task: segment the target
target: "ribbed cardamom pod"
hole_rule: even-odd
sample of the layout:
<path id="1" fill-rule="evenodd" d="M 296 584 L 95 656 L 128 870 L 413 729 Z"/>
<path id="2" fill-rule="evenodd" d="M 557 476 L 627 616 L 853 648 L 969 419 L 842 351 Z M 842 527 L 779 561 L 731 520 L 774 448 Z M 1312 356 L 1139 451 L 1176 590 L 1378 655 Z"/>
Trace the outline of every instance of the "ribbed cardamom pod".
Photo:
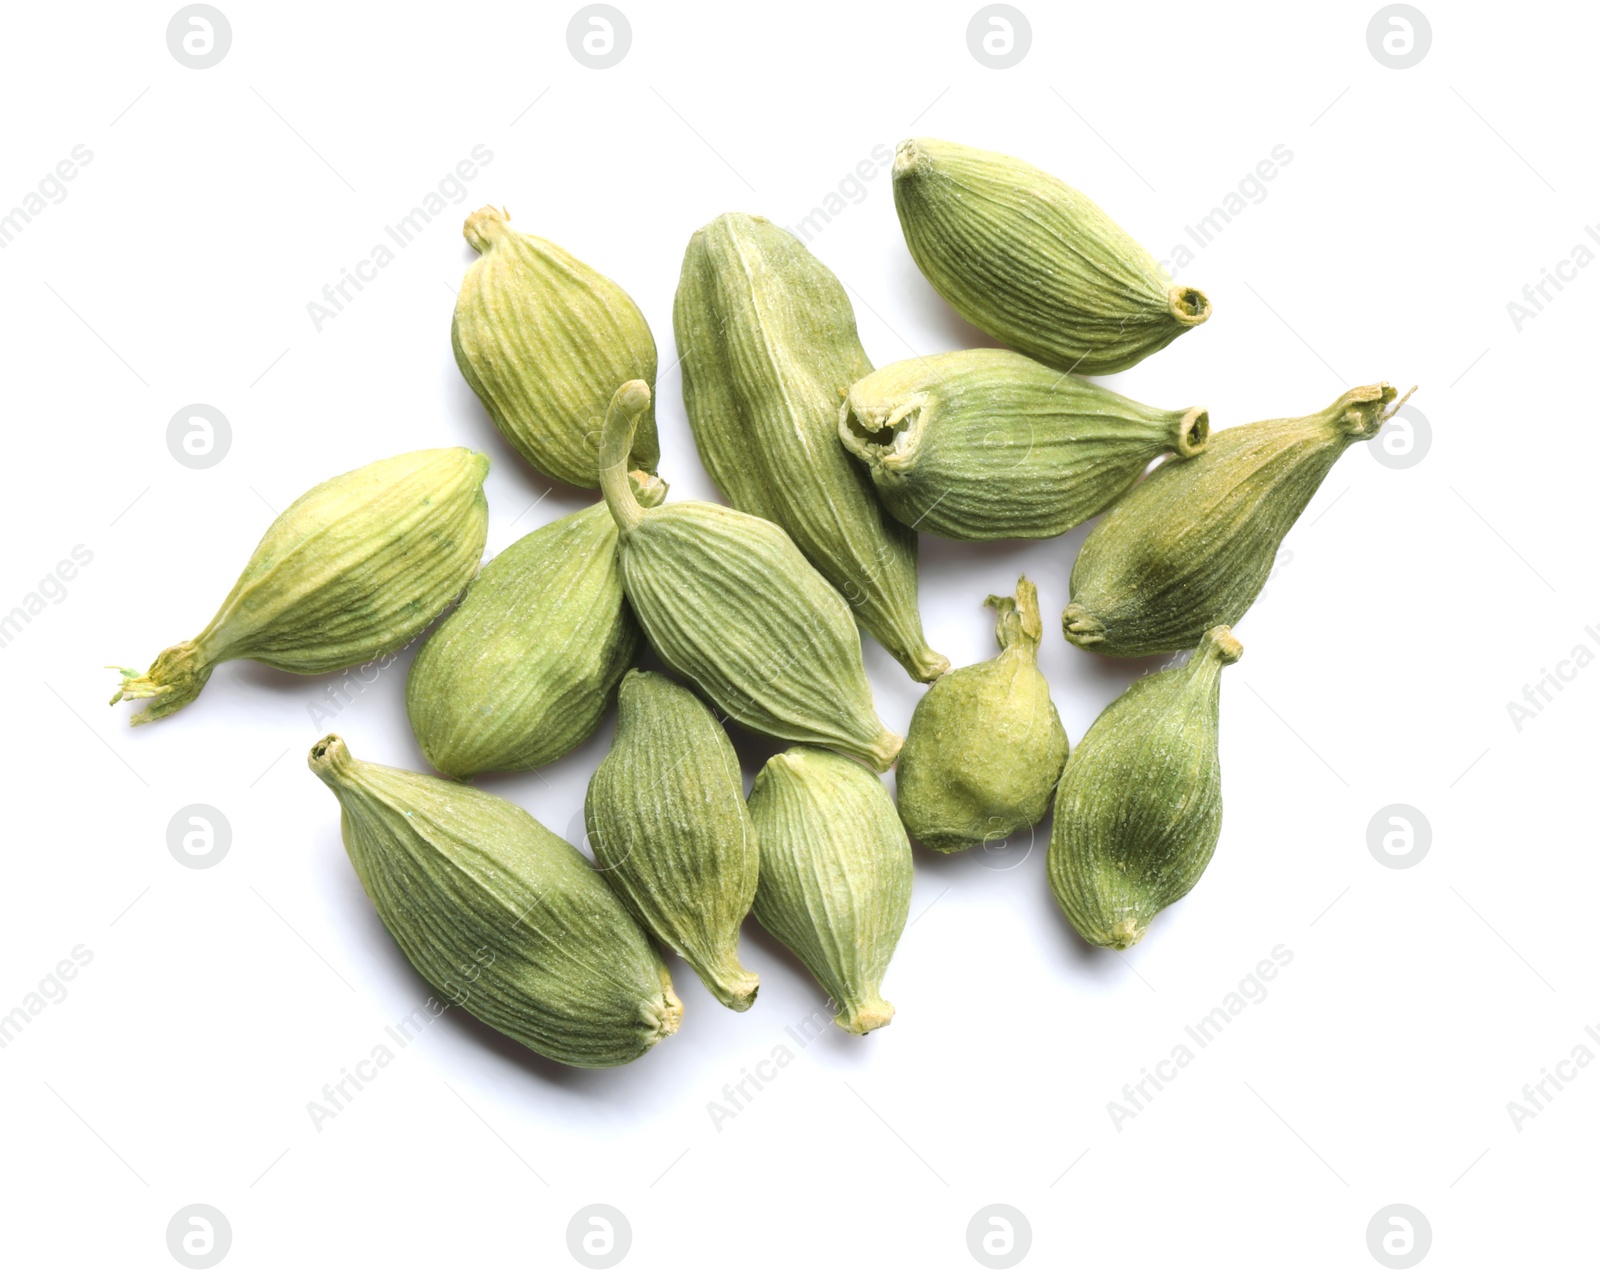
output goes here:
<path id="1" fill-rule="evenodd" d="M 840 410 L 838 432 L 846 448 L 864 462 L 884 504 L 897 519 L 922 531 L 966 541 L 1054 537 L 1098 514 L 1133 487 L 1153 459 L 1168 453 L 1187 459 L 1203 451 L 1209 432 L 1209 416 L 1203 408 L 1167 411 L 1147 407 L 1008 350 L 978 349 L 927 356 L 886 366 L 854 384 Z"/>
<path id="2" fill-rule="evenodd" d="M 1208 630 L 1185 666 L 1143 676 L 1099 715 L 1067 762 L 1058 786 L 1047 866 L 1051 889 L 1076 931 L 1093 945 L 1124 949 L 1140 941 L 1156 914 L 1191 891 L 1210 861 L 1220 833 L 1222 814 L 1218 738 L 1220 670 L 1240 657 L 1242 648 L 1225 625 Z"/>
<path id="3" fill-rule="evenodd" d="M 646 636 L 661 658 L 731 718 L 750 729 L 783 740 L 822 744 L 860 758 L 880 771 L 889 768 L 903 741 L 880 722 L 873 706 L 856 627 L 843 600 L 774 523 L 720 505 L 693 501 L 669 502 L 655 509 L 643 508 L 627 483 L 625 467 L 633 421 L 649 402 L 649 388 L 635 380 L 617 389 L 601 436 L 602 491 L 620 532 L 619 555 L 624 591 Z"/>
<path id="4" fill-rule="evenodd" d="M 678 1029 L 682 1010 L 663 962 L 625 909 L 580 853 L 513 804 L 463 784 L 355 760 L 340 737 L 331 734 L 312 748 L 308 764 L 341 803 L 343 840 L 353 866 L 386 928 L 419 974 L 449 999 L 492 1027 L 552 1060 L 576 1066 L 605 1067 L 629 1062 Z"/>
<path id="5" fill-rule="evenodd" d="M 948 853 L 981 843 L 999 842 L 1043 819 L 1069 750 L 1068 739 L 1036 661 L 1042 630 L 1035 585 L 1021 576 L 1015 598 L 990 596 L 986 603 L 997 610 L 996 637 L 1002 653 L 990 661 L 952 670 L 933 685 L 917 704 L 896 769 L 899 813 L 909 833 L 929 849 Z"/>
<path id="6" fill-rule="evenodd" d="M 1211 316 L 1211 306 L 1203 291 L 1175 284 L 1153 257 L 1084 194 L 1017 158 L 926 137 L 900 142 L 892 171 L 896 206 L 910 254 L 931 285 L 970 323 L 1018 351 L 1054 367 L 1087 375 L 1109 373 L 1129 368 Z"/>
<path id="7" fill-rule="evenodd" d="M 742 966 L 737 949 L 741 921 L 749 911 L 757 886 L 759 855 L 757 836 L 744 799 L 740 764 L 728 737 L 706 706 L 692 693 L 660 674 L 631 670 L 619 689 L 617 727 L 613 745 L 588 785 L 585 819 L 596 861 L 604 877 L 645 930 L 681 956 L 722 1004 L 739 1012 L 748 1009 L 756 997 L 759 977 Z"/>
<path id="8" fill-rule="evenodd" d="M 348 668 L 402 648 L 423 630 L 474 577 L 487 536 L 487 508 L 482 489 L 489 458 L 461 447 L 413 452 L 378 461 L 322 483 L 300 497 L 272 523 L 216 615 L 198 636 L 162 651 L 145 675 L 124 667 L 122 687 L 112 699 L 149 699 L 151 703 L 131 718 L 136 725 L 176 712 L 199 694 L 217 665 L 234 659 L 252 659 L 284 671 L 312 675 Z"/>
<path id="9" fill-rule="evenodd" d="M 644 316 L 622 287 L 550 241 L 511 230 L 506 212 L 486 206 L 466 218 L 463 236 L 482 255 L 465 271 L 452 323 L 452 344 L 459 369 L 507 440 L 541 473 L 580 488 L 596 489 L 598 432 L 612 393 L 620 382 L 638 377 L 653 386 L 657 368 L 656 346 Z M 654 416 L 648 410 L 640 421 L 632 467 L 654 474 L 659 454 Z"/>
<path id="10" fill-rule="evenodd" d="M 930 682 L 950 666 L 947 659 L 928 648 L 918 611 L 916 534 L 887 516 L 864 474 L 842 453 L 837 440 L 838 404 L 851 383 L 873 371 L 858 336 L 851 302 L 836 277 L 789 232 L 762 218 L 727 212 L 695 233 L 686 252 L 674 305 L 674 328 L 682 363 L 684 400 L 699 454 L 712 478 L 734 507 L 776 523 L 851 606 L 860 622 L 918 681 Z"/>
<path id="11" fill-rule="evenodd" d="M 1114 507 L 1086 538 L 1071 573 L 1071 600 L 1062 617 L 1065 638 L 1082 648 L 1117 657 L 1164 653 L 1191 648 L 1210 627 L 1237 624 L 1264 586 L 1283 539 L 1346 448 L 1378 434 L 1397 391 L 1386 382 L 1350 390 L 1327 409 L 1305 417 L 1260 422 L 1214 433 L 1204 454 L 1182 464 L 1164 463 Z"/>
<path id="12" fill-rule="evenodd" d="M 814 748 L 796 747 L 770 758 L 755 780 L 748 804 L 761 845 L 761 869 L 753 910 L 759 923 L 800 958 L 835 1004 L 835 1023 L 851 1034 L 863 1034 L 890 1023 L 895 1008 L 880 995 L 880 984 L 907 920 L 913 877 L 913 854 L 893 804 L 881 781 L 850 760 Z"/>
<path id="13" fill-rule="evenodd" d="M 616 551 L 618 530 L 603 501 L 551 523 L 521 538 L 486 565 L 460 604 L 425 642 L 411 668 L 405 692 L 408 717 L 426 758 L 440 772 L 464 780 L 484 771 L 513 771 L 540 767 L 565 755 L 589 737 L 602 720 L 617 685 L 637 655 L 641 635 L 624 598 Z M 636 471 L 629 476 L 642 504 L 660 504 L 667 486 L 659 478 Z"/>

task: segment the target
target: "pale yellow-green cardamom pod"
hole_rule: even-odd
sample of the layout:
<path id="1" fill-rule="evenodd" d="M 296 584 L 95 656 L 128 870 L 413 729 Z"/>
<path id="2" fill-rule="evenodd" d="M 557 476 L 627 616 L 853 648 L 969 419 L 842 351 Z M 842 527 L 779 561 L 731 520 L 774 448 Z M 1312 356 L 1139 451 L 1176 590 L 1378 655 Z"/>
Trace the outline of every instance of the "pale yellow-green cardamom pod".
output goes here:
<path id="1" fill-rule="evenodd" d="M 489 458 L 461 447 L 413 452 L 379 461 L 322 483 L 299 498 L 272 523 L 216 615 L 198 636 L 162 651 L 146 674 L 122 667 L 123 683 L 111 703 L 127 698 L 152 701 L 131 719 L 136 725 L 180 710 L 200 693 L 217 664 L 248 658 L 284 671 L 312 675 L 343 669 L 401 649 L 424 629 L 475 576 L 487 536 L 487 509 L 482 489 Z"/>
<path id="2" fill-rule="evenodd" d="M 761 845 L 761 870 L 753 908 L 759 923 L 800 958 L 833 1001 L 836 1025 L 858 1036 L 888 1024 L 895 1007 L 882 997 L 880 985 L 908 917 L 914 865 L 909 842 L 884 784 L 853 761 L 816 748 L 795 747 L 770 759 L 755 780 L 748 803 Z"/>
<path id="3" fill-rule="evenodd" d="M 511 229 L 505 211 L 486 206 L 465 219 L 464 237 L 482 255 L 468 268 L 460 288 L 452 326 L 452 343 L 459 369 L 507 440 L 542 474 L 582 488 L 598 488 L 596 459 L 600 426 L 612 393 L 620 382 L 637 378 L 654 385 L 658 361 L 653 337 L 639 308 L 620 286 L 555 244 Z M 654 416 L 646 410 L 639 425 L 632 466 L 654 474 L 659 454 Z"/>
<path id="4" fill-rule="evenodd" d="M 931 687 L 916 706 L 896 768 L 898 810 L 909 833 L 929 849 L 950 853 L 975 845 L 995 848 L 1043 819 L 1069 750 L 1068 739 L 1036 661 L 1042 630 L 1035 585 L 1021 576 L 1015 598 L 990 596 L 986 603 L 997 610 L 996 637 L 1002 653 L 989 661 L 952 670 Z"/>
<path id="5" fill-rule="evenodd" d="M 569 753 L 592 734 L 608 709 L 615 688 L 637 655 L 641 637 L 623 593 L 617 558 L 617 527 L 603 501 L 551 523 L 521 538 L 485 566 L 460 603 L 421 647 L 405 686 L 410 723 L 429 763 L 443 773 L 464 780 L 484 771 L 514 771 L 541 767 Z M 642 504 L 660 504 L 667 486 L 661 479 L 636 471 L 629 476 Z"/>
<path id="6" fill-rule="evenodd" d="M 1185 666 L 1143 676 L 1099 715 L 1067 762 L 1058 786 L 1047 866 L 1052 891 L 1075 929 L 1089 943 L 1121 950 L 1139 942 L 1156 914 L 1191 891 L 1210 861 L 1220 835 L 1222 808 L 1217 732 L 1221 668 L 1238 660 L 1242 648 L 1225 625 L 1207 631 Z"/>
<path id="7" fill-rule="evenodd" d="M 640 380 L 618 388 L 603 428 L 600 472 L 605 498 L 620 531 L 619 555 L 624 591 L 646 636 L 659 656 L 734 721 L 774 738 L 824 745 L 858 757 L 882 772 L 891 765 L 903 741 L 878 719 L 862 661 L 860 639 L 846 604 L 775 523 L 719 505 L 694 501 L 669 502 L 651 510 L 643 507 L 630 489 L 625 469 L 633 422 L 650 402 L 649 388 Z"/>
<path id="8" fill-rule="evenodd" d="M 1132 488 L 1152 461 L 1167 453 L 1187 460 L 1203 451 L 1209 434 L 1209 416 L 1202 407 L 1165 411 L 1148 407 L 1009 350 L 974 349 L 903 361 L 879 369 L 852 386 L 839 414 L 839 434 L 846 448 L 864 462 L 884 504 L 896 518 L 923 531 L 961 540 L 1053 537 L 1097 515 Z"/>
<path id="9" fill-rule="evenodd" d="M 1085 195 L 1023 160 L 950 142 L 923 138 L 900 142 L 892 171 L 896 206 L 910 254 L 931 285 L 970 323 L 1020 352 L 1056 368 L 1088 375 L 1110 373 L 1129 368 L 1209 317 L 1212 308 L 1203 291 L 1175 284 L 1153 257 Z"/>
<path id="10" fill-rule="evenodd" d="M 887 516 L 866 477 L 838 446 L 836 417 L 846 389 L 873 370 L 859 339 L 851 302 L 836 277 L 789 232 L 760 217 L 727 212 L 695 233 L 686 252 L 674 305 L 674 326 L 683 369 L 684 401 L 699 453 L 712 478 L 734 507 L 776 523 L 849 604 L 864 627 L 919 681 L 931 681 L 948 668 L 948 660 L 928 647 L 918 610 L 916 533 Z"/>
<path id="11" fill-rule="evenodd" d="M 586 801 L 586 827 L 600 872 L 645 930 L 683 958 L 722 1004 L 739 1012 L 748 1009 L 756 997 L 759 978 L 741 964 L 737 950 L 741 922 L 749 912 L 757 886 L 759 858 L 757 835 L 745 803 L 739 762 L 727 735 L 706 706 L 692 693 L 663 675 L 635 670 L 626 675 L 619 690 L 617 728 L 612 747 L 590 781 Z"/>
<path id="12" fill-rule="evenodd" d="M 1390 414 L 1395 387 L 1382 383 L 1352 389 L 1324 410 L 1305 417 L 1266 421 L 1215 432 L 1203 454 L 1182 464 L 1164 463 L 1111 509 L 1086 538 L 1071 573 L 1071 600 L 1062 617 L 1065 638 L 1082 648 L 1111 656 L 1141 656 L 1189 649 L 1213 626 L 1237 624 L 1266 584 L 1281 543 L 1340 456 L 1354 443 L 1374 437 Z"/>
<path id="13" fill-rule="evenodd" d="M 604 1068 L 632 1061 L 678 1028 L 682 1010 L 663 962 L 626 910 L 580 853 L 513 804 L 463 784 L 355 760 L 339 735 L 329 735 L 312 748 L 308 765 L 340 801 L 342 837 L 352 865 L 385 926 L 417 972 L 449 1000 L 497 1030 L 556 1062 Z"/>

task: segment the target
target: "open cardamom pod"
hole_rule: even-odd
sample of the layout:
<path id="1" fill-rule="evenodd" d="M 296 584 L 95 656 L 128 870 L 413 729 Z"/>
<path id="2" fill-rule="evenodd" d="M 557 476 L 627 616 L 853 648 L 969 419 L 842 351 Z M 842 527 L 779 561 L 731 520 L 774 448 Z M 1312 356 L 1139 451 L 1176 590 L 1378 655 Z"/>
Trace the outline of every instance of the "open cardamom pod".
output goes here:
<path id="1" fill-rule="evenodd" d="M 1071 600 L 1063 615 L 1063 633 L 1074 645 L 1110 656 L 1139 656 L 1187 649 L 1214 625 L 1235 625 L 1252 604 L 1270 575 L 1280 544 L 1336 462 L 1351 444 L 1374 437 L 1392 411 L 1386 410 L 1397 394 L 1392 384 L 1380 383 L 1350 390 L 1328 408 L 1306 417 L 1265 421 L 1213 433 L 1204 454 L 1182 464 L 1164 463 L 1111 509 L 1086 538 L 1071 573 Z"/>
<path id="2" fill-rule="evenodd" d="M 1208 630 L 1185 666 L 1143 676 L 1099 715 L 1067 762 L 1058 785 L 1047 868 L 1052 891 L 1074 928 L 1088 943 L 1122 950 L 1140 941 L 1156 914 L 1191 891 L 1210 861 L 1220 833 L 1222 814 L 1218 738 L 1220 670 L 1240 657 L 1242 648 L 1226 626 Z"/>
<path id="3" fill-rule="evenodd" d="M 742 966 L 737 949 L 741 921 L 750 910 L 757 885 L 759 854 L 756 832 L 745 803 L 739 762 L 724 730 L 697 696 L 660 674 L 632 670 L 619 688 L 617 729 L 612 748 L 591 779 L 586 798 L 586 825 L 600 872 L 645 930 L 681 956 L 722 1004 L 739 1012 L 748 1009 L 756 997 L 759 977 Z"/>
<path id="4" fill-rule="evenodd" d="M 616 551 L 618 530 L 603 501 L 551 523 L 518 540 L 486 565 L 456 608 L 422 646 L 409 672 L 405 702 L 411 725 L 428 761 L 442 773 L 464 780 L 484 771 L 514 771 L 540 767 L 565 755 L 593 734 L 605 713 L 615 689 L 637 654 L 641 635 L 624 598 Z M 637 471 L 628 476 L 643 505 L 660 504 L 667 486 L 660 478 Z"/>
<path id="5" fill-rule="evenodd" d="M 1175 284 L 1152 256 L 1083 194 L 1020 159 L 944 141 L 922 138 L 900 142 L 892 171 L 896 206 L 910 254 L 931 285 L 971 324 L 1022 353 L 1059 369 L 1090 375 L 1128 369 L 1210 316 L 1212 307 L 1202 291 Z"/>
<path id="6" fill-rule="evenodd" d="M 986 603 L 997 610 L 996 637 L 1002 653 L 990 661 L 952 670 L 927 690 L 915 709 L 896 768 L 899 814 L 910 834 L 929 849 L 948 853 L 981 843 L 1000 842 L 1042 820 L 1069 751 L 1068 738 L 1052 702 L 1047 681 L 1036 665 L 1042 629 L 1035 585 L 1020 576 L 1015 598 L 990 596 Z"/>
<path id="7" fill-rule="evenodd" d="M 452 344 L 459 369 L 507 440 L 542 474 L 581 488 L 596 489 L 598 432 L 615 386 L 635 377 L 653 385 L 657 368 L 656 346 L 644 316 L 622 287 L 550 241 L 511 230 L 506 212 L 487 206 L 467 217 L 463 236 L 482 255 L 465 271 L 452 322 Z M 639 422 L 632 467 L 654 474 L 659 454 L 654 417 L 648 409 Z"/>
<path id="8" fill-rule="evenodd" d="M 273 521 L 216 615 L 197 637 L 163 650 L 145 675 L 124 667 L 122 687 L 112 699 L 147 699 L 151 702 L 131 719 L 137 725 L 176 712 L 200 694 L 216 665 L 235 659 L 252 659 L 284 671 L 312 675 L 348 668 L 402 648 L 423 630 L 474 577 L 487 536 L 487 509 L 482 489 L 489 458 L 464 448 L 416 451 L 370 464 L 313 487 Z"/>
<path id="9" fill-rule="evenodd" d="M 619 555 L 624 591 L 643 630 L 660 657 L 735 721 L 777 739 L 821 744 L 860 758 L 881 772 L 889 767 L 903 742 L 877 718 L 862 661 L 859 635 L 846 604 L 775 523 L 719 505 L 693 501 L 669 502 L 651 510 L 643 507 L 630 488 L 625 468 L 634 422 L 650 401 L 649 387 L 634 380 L 616 390 L 602 433 L 600 478 L 606 501 L 620 531 Z"/>
<path id="10" fill-rule="evenodd" d="M 873 371 L 857 334 L 852 305 L 836 277 L 792 235 L 763 218 L 727 212 L 696 232 L 687 248 L 674 305 L 674 327 L 682 364 L 684 401 L 699 453 L 712 478 L 734 507 L 776 523 L 851 606 L 863 626 L 919 681 L 930 682 L 950 666 L 947 659 L 928 648 L 918 611 L 916 534 L 887 516 L 866 478 L 837 445 L 839 402 L 850 384 Z"/>
<path id="11" fill-rule="evenodd" d="M 882 782 L 852 761 L 815 748 L 796 747 L 770 758 L 755 780 L 748 804 L 761 845 L 761 867 L 753 911 L 760 924 L 799 957 L 833 1001 L 836 1025 L 857 1036 L 886 1025 L 895 1008 L 881 996 L 880 985 L 908 917 L 914 864 L 908 839 Z"/>
<path id="12" fill-rule="evenodd" d="M 885 506 L 899 520 L 922 531 L 968 541 L 1054 537 L 1100 513 L 1133 487 L 1150 463 L 1168 452 L 1186 460 L 1204 450 L 1209 432 L 1208 414 L 1201 408 L 1167 411 L 1146 407 L 1106 389 L 1006 350 L 977 349 L 932 355 L 885 366 L 853 384 L 840 410 L 838 433 L 846 448 L 864 462 Z"/>
<path id="13" fill-rule="evenodd" d="M 308 765 L 340 801 L 342 837 L 353 867 L 386 928 L 419 974 L 455 1004 L 528 1048 L 561 1063 L 587 1067 L 614 1066 L 634 1060 L 678 1028 L 682 1010 L 663 962 L 625 909 L 580 853 L 513 804 L 463 784 L 355 760 L 339 735 L 329 735 L 312 748 Z"/>

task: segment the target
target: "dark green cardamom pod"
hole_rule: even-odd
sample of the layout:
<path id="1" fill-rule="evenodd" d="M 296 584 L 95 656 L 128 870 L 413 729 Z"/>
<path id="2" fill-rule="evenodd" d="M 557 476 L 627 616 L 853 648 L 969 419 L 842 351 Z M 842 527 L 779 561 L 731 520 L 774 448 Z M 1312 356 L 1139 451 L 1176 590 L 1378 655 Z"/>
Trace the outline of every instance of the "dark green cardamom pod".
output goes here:
<path id="1" fill-rule="evenodd" d="M 1237 624 L 1270 576 L 1280 544 L 1346 448 L 1376 435 L 1391 412 L 1385 410 L 1397 392 L 1386 382 L 1350 390 L 1327 409 L 1305 417 L 1260 422 L 1213 433 L 1204 454 L 1182 464 L 1163 463 L 1110 511 L 1085 539 L 1071 574 L 1071 600 L 1062 617 L 1065 638 L 1082 648 L 1117 657 L 1157 654 L 1190 648 L 1213 626 Z"/>
<path id="2" fill-rule="evenodd" d="M 1123 949 L 1140 941 L 1156 914 L 1191 891 L 1210 861 L 1220 833 L 1222 814 L 1218 737 L 1220 670 L 1238 659 L 1243 649 L 1225 625 L 1207 631 L 1186 665 L 1142 677 L 1099 715 L 1067 762 L 1058 787 L 1047 867 L 1052 891 L 1078 934 L 1094 945 Z"/>
<path id="3" fill-rule="evenodd" d="M 748 1009 L 757 995 L 758 977 L 740 964 L 737 948 L 741 922 L 749 911 L 757 886 L 759 859 L 757 836 L 744 799 L 740 766 L 728 737 L 706 706 L 691 692 L 658 674 L 631 670 L 619 689 L 617 730 L 612 747 L 588 784 L 586 823 L 596 861 L 605 878 L 645 930 L 683 958 L 722 1004 L 739 1012 Z"/>
<path id="4" fill-rule="evenodd" d="M 839 434 L 846 448 L 866 463 L 883 503 L 898 520 L 923 531 L 963 541 L 1053 537 L 1100 513 L 1133 487 L 1152 461 L 1169 452 L 1186 459 L 1203 451 L 1209 432 L 1208 414 L 1201 408 L 1171 411 L 1154 409 L 1010 351 L 981 349 L 932 355 L 888 365 L 854 384 L 840 412 Z"/>
<path id="5" fill-rule="evenodd" d="M 990 596 L 986 603 L 998 611 L 996 634 L 1002 653 L 990 661 L 952 670 L 928 690 L 916 707 L 896 769 L 899 813 L 909 833 L 929 849 L 947 853 L 1002 840 L 1039 822 L 1047 812 L 1051 796 L 1068 754 L 1068 739 L 1036 661 L 1042 630 L 1035 585 L 1021 576 L 1015 598 Z"/>

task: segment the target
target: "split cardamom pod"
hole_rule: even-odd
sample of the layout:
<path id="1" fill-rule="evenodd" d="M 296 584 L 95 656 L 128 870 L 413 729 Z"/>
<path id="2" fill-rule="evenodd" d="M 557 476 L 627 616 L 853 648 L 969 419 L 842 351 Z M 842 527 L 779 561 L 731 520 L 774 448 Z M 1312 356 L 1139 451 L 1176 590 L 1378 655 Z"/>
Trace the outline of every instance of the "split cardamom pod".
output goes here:
<path id="1" fill-rule="evenodd" d="M 986 603 L 997 610 L 996 637 L 1002 653 L 990 661 L 953 670 L 935 682 L 916 706 L 896 768 L 899 814 L 910 834 L 929 849 L 946 853 L 1003 840 L 1043 819 L 1069 750 L 1068 739 L 1036 661 L 1042 628 L 1035 585 L 1021 576 L 1015 598 L 990 596 Z"/>
<path id="2" fill-rule="evenodd" d="M 1225 625 L 1208 630 L 1185 666 L 1143 676 L 1099 715 L 1067 762 L 1057 791 L 1047 870 L 1054 895 L 1078 934 L 1094 945 L 1123 949 L 1140 941 L 1156 914 L 1192 890 L 1212 857 L 1221 829 L 1222 810 L 1218 745 L 1218 715 L 1221 668 L 1239 659 L 1242 648 Z"/>
<path id="3" fill-rule="evenodd" d="M 669 502 L 653 509 L 643 508 L 627 482 L 625 465 L 635 420 L 650 402 L 649 387 L 634 380 L 616 390 L 602 433 L 600 475 L 605 498 L 619 529 L 619 560 L 625 593 L 651 645 L 672 670 L 688 680 L 728 716 L 748 728 L 779 739 L 820 744 L 858 757 L 882 772 L 891 765 L 902 741 L 877 718 L 862 659 L 859 635 L 846 604 L 775 523 L 721 505 L 694 501 Z"/>
<path id="4" fill-rule="evenodd" d="M 663 962 L 625 909 L 580 853 L 513 804 L 463 784 L 355 760 L 339 735 L 329 735 L 312 748 L 308 765 L 340 801 L 342 838 L 353 866 L 379 917 L 417 972 L 453 1002 L 495 1029 L 550 1059 L 575 1066 L 606 1067 L 629 1062 L 678 1029 L 682 1010 Z"/>
<path id="5" fill-rule="evenodd" d="M 452 344 L 459 369 L 507 440 L 542 474 L 581 488 L 596 489 L 598 430 L 617 384 L 636 377 L 654 385 L 658 361 L 653 337 L 639 308 L 620 286 L 552 242 L 512 230 L 506 212 L 486 206 L 466 218 L 463 235 L 481 255 L 465 272 L 452 322 Z M 640 420 L 632 467 L 654 474 L 659 454 L 654 416 L 648 410 Z"/>
<path id="6" fill-rule="evenodd" d="M 1082 648 L 1117 657 L 1164 653 L 1190 648 L 1214 625 L 1235 625 L 1254 601 L 1270 574 L 1280 544 L 1345 449 L 1380 432 L 1397 391 L 1387 382 L 1349 390 L 1327 409 L 1305 417 L 1264 421 L 1214 433 L 1203 455 L 1182 464 L 1163 463 L 1110 511 L 1086 538 L 1071 573 L 1071 600 L 1062 617 L 1065 638 Z"/>
<path id="7" fill-rule="evenodd" d="M 853 384 L 840 411 L 838 433 L 846 448 L 864 462 L 886 508 L 906 525 L 957 540 L 1054 537 L 1100 513 L 1133 487 L 1152 461 L 1168 452 L 1186 460 L 1204 450 L 1209 432 L 1209 416 L 1202 407 L 1173 412 L 1156 410 L 1007 350 L 975 349 L 908 360 L 883 367 Z"/>
<path id="8" fill-rule="evenodd" d="M 836 1025 L 858 1036 L 888 1024 L 895 1008 L 881 996 L 880 985 L 908 917 L 914 863 L 906 834 L 883 783 L 849 759 L 815 748 L 796 747 L 770 758 L 755 780 L 748 804 L 761 845 L 761 866 L 753 912 L 761 925 L 799 957 L 833 1001 Z"/>
<path id="9" fill-rule="evenodd" d="M 485 771 L 527 770 L 545 765 L 575 749 L 597 729 L 620 679 L 635 660 L 642 637 L 625 600 L 616 556 L 618 530 L 604 502 L 552 522 L 520 539 L 486 565 L 455 609 L 421 647 L 406 685 L 406 707 L 412 727 L 427 760 L 440 772 L 463 780 Z M 667 486 L 659 478 L 636 471 L 629 476 L 642 504 L 660 504 Z"/>
<path id="10" fill-rule="evenodd" d="M 759 854 L 756 832 L 745 803 L 739 761 L 724 730 L 697 696 L 661 675 L 633 670 L 624 677 L 618 696 L 618 720 L 613 746 L 590 780 L 586 801 L 586 824 L 597 864 L 606 880 L 645 930 L 682 957 L 721 1003 L 739 1012 L 748 1009 L 756 997 L 759 977 L 742 966 L 737 949 L 741 921 L 750 910 L 757 886 Z"/>
<path id="11" fill-rule="evenodd" d="M 1211 316 L 1211 306 L 1203 291 L 1173 283 L 1154 257 L 1083 194 L 1018 158 L 924 137 L 900 142 L 892 171 L 896 206 L 910 254 L 929 283 L 970 323 L 1023 354 L 1060 369 L 1090 375 L 1126 370 Z"/>
<path id="12" fill-rule="evenodd" d="M 836 277 L 789 232 L 762 218 L 728 212 L 696 232 L 687 248 L 674 305 L 674 327 L 682 364 L 684 400 L 699 454 L 715 483 L 736 508 L 776 523 L 851 606 L 863 626 L 919 681 L 930 682 L 950 666 L 947 659 L 928 648 L 918 611 L 916 533 L 887 517 L 867 479 L 837 445 L 839 403 L 850 384 L 873 371 L 857 333 L 851 302 Z"/>
<path id="13" fill-rule="evenodd" d="M 489 458 L 461 447 L 413 452 L 378 461 L 322 483 L 300 497 L 272 523 L 216 615 L 197 637 L 163 650 L 145 675 L 124 667 L 122 686 L 110 703 L 126 698 L 152 701 L 131 719 L 135 725 L 170 715 L 197 697 L 217 665 L 234 659 L 252 659 L 284 671 L 312 675 L 348 668 L 402 648 L 423 630 L 474 577 L 487 536 L 487 509 L 482 489 Z"/>

